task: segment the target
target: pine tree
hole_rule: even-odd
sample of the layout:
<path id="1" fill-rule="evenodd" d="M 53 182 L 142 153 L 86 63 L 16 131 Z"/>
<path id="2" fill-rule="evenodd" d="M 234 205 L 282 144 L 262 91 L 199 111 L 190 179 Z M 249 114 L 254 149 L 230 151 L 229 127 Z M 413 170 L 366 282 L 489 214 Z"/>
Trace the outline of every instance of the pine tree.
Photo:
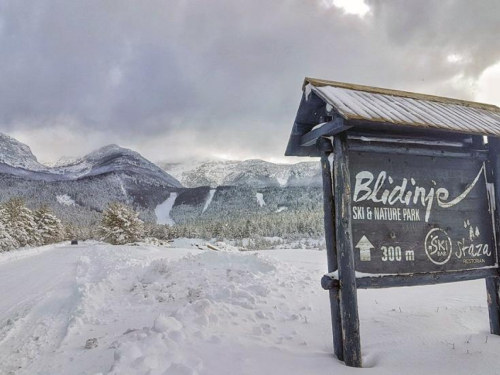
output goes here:
<path id="1" fill-rule="evenodd" d="M 7 222 L 7 217 L 5 209 L 0 208 L 0 251 L 7 251 L 12 250 L 19 247 L 19 243 L 10 235 L 8 230 L 6 226 Z"/>
<path id="2" fill-rule="evenodd" d="M 123 204 L 114 202 L 109 204 L 105 211 L 103 213 L 100 230 L 100 234 L 103 240 L 109 243 L 117 245 L 131 243 L 139 240 L 144 234 L 144 229 L 143 222 L 138 218 L 138 214 L 132 209 Z"/>
<path id="3" fill-rule="evenodd" d="M 8 234 L 18 242 L 20 247 L 29 246 L 37 246 L 42 243 L 42 239 L 38 231 L 36 223 L 35 223 L 32 211 L 25 206 L 23 200 L 19 198 L 13 198 L 4 204 L 6 227 Z"/>
<path id="4" fill-rule="evenodd" d="M 76 226 L 75 224 L 70 222 L 71 223 L 66 223 L 64 227 L 64 239 L 67 240 L 75 240 L 79 239 L 78 235 L 78 231 Z"/>
<path id="5" fill-rule="evenodd" d="M 34 219 L 37 226 L 37 229 L 41 237 L 41 242 L 45 245 L 62 241 L 64 237 L 64 230 L 63 226 L 61 222 L 51 211 L 45 204 L 38 209 L 34 213 Z"/>

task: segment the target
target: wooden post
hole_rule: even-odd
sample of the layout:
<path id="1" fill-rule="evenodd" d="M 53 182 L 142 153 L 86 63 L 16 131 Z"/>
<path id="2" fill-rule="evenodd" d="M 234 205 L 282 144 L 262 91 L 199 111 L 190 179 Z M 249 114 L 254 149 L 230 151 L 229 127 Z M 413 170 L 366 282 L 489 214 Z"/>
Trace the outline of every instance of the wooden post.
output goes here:
<path id="1" fill-rule="evenodd" d="M 493 177 L 495 200 L 494 222 L 496 239 L 497 255 L 497 262 L 499 261 L 500 249 L 500 141 L 498 138 L 488 137 L 489 156 L 490 158 Z M 486 278 L 486 286 L 490 325 L 490 332 L 496 335 L 500 335 L 500 281 L 498 277 Z"/>
<path id="2" fill-rule="evenodd" d="M 338 270 L 340 285 L 340 298 L 341 316 L 344 350 L 344 361 L 347 366 L 356 367 L 362 367 L 362 363 L 360 339 L 357 294 L 352 233 L 351 191 L 349 165 L 347 150 L 347 136 L 345 132 L 334 137 L 334 196 L 336 232 L 337 257 L 338 261 Z"/>
<path id="3" fill-rule="evenodd" d="M 321 161 L 323 187 L 324 209 L 324 226 L 327 255 L 328 273 L 333 272 L 337 270 L 337 257 L 335 235 L 335 218 L 333 189 L 332 170 L 329 158 L 333 149 L 332 143 L 329 139 L 321 137 L 317 142 L 317 148 L 322 152 Z M 339 301 L 339 288 L 337 287 L 329 290 L 330 303 L 334 353 L 339 360 L 344 361 L 341 316 Z"/>

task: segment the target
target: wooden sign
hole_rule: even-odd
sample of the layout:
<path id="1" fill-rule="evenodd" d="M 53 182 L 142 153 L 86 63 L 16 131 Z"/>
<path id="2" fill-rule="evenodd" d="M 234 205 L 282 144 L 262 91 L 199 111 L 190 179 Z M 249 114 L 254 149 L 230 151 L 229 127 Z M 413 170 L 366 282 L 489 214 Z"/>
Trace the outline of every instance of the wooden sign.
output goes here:
<path id="1" fill-rule="evenodd" d="M 487 153 L 481 148 L 479 136 L 475 138 L 479 147 L 457 150 L 436 150 L 429 146 L 413 147 L 410 138 L 403 140 L 395 147 L 389 143 L 372 145 L 369 137 L 364 143 L 349 140 L 349 131 L 333 137 L 333 144 L 324 139 L 317 142 L 318 149 L 323 150 L 322 164 L 324 187 L 325 230 L 329 273 L 322 278 L 322 288 L 329 290 L 332 318 L 332 329 L 335 355 L 349 366 L 362 367 L 359 322 L 357 300 L 357 289 L 381 288 L 433 284 L 486 278 L 486 287 L 491 333 L 500 335 L 500 284 L 498 276 L 498 252 L 496 243 L 499 236 L 500 218 L 498 209 L 500 193 L 500 141 L 491 138 Z"/>
<path id="2" fill-rule="evenodd" d="M 491 105 L 332 81 L 305 78 L 303 93 L 286 152 L 290 156 L 321 156 L 323 184 L 325 237 L 328 271 L 321 280 L 322 287 L 329 292 L 334 354 L 348 366 L 362 367 L 361 343 L 357 296 L 358 289 L 404 287 L 485 279 L 491 334 L 500 335 L 500 269 L 498 263 L 500 254 L 500 108 Z"/>
<path id="3" fill-rule="evenodd" d="M 474 159 L 408 155 L 378 154 L 354 151 L 349 153 L 351 193 L 352 221 L 355 267 L 357 272 L 375 274 L 393 274 L 450 271 L 493 267 L 497 264 L 491 202 L 488 190 L 486 161 Z"/>

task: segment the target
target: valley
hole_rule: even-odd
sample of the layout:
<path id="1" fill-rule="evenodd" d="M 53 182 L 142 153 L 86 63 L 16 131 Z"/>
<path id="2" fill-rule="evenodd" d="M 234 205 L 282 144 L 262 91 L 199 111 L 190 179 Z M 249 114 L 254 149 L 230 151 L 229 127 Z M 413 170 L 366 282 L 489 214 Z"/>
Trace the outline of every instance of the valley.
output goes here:
<path id="1" fill-rule="evenodd" d="M 93 238 L 93 231 L 99 224 L 102 212 L 110 202 L 120 202 L 135 208 L 142 220 L 153 225 L 177 226 L 171 231 L 174 236 L 197 236 L 242 239 L 253 235 L 265 237 L 317 237 L 322 235 L 322 213 L 321 178 L 319 162 L 302 162 L 295 164 L 275 164 L 261 160 L 231 161 L 224 160 L 192 161 L 181 163 L 150 162 L 137 152 L 114 145 L 105 146 L 80 158 L 64 158 L 50 166 L 40 164 L 28 146 L 8 136 L 0 134 L 0 149 L 6 152 L 0 156 L 0 203 L 19 196 L 24 199 L 28 207 L 33 209 L 46 204 L 66 225 L 71 225 L 82 239 Z"/>

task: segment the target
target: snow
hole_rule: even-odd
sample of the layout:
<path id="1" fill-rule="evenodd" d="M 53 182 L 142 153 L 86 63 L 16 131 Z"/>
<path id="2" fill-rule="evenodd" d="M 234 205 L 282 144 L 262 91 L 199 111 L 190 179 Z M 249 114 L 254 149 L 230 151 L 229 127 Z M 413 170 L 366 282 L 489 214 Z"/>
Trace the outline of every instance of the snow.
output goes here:
<path id="1" fill-rule="evenodd" d="M 0 373 L 31 374 L 274 374 L 279 375 L 335 373 L 356 375 L 360 370 L 346 367 L 333 357 L 328 293 L 322 290 L 319 282 L 326 268 L 326 252 L 310 250 L 280 250 L 256 252 L 225 252 L 146 246 L 111 246 L 93 242 L 74 246 L 61 245 L 46 247 L 40 252 L 25 249 L 26 257 L 16 259 L 0 253 Z M 488 316 L 484 280 L 444 285 L 376 290 L 362 290 L 358 292 L 364 371 L 368 374 L 498 374 L 498 351 L 500 337 L 489 334 Z M 182 239 L 172 245 L 179 246 L 192 240 Z"/>
<path id="2" fill-rule="evenodd" d="M 209 186 L 213 187 L 222 186 L 230 186 L 249 185 L 255 187 L 277 186 L 286 187 L 291 180 L 294 186 L 310 186 L 321 182 L 321 177 L 319 163 L 315 162 L 301 162 L 293 164 L 277 164 L 261 160 L 246 160 L 242 161 L 222 160 L 204 161 L 206 162 L 164 163 L 161 164 L 165 171 L 179 180 L 186 187 Z"/>
<path id="3" fill-rule="evenodd" d="M 320 123 L 313 127 L 311 130 L 312 131 L 316 130 L 322 127 L 326 124 L 328 123 L 326 122 L 322 122 L 324 123 Z"/>
<path id="4" fill-rule="evenodd" d="M 65 181 L 122 171 L 137 173 L 173 187 L 182 187 L 181 183 L 160 168 L 143 157 L 135 151 L 114 145 L 107 145 L 96 150 L 81 158 L 71 159 L 49 166 L 39 163 L 29 147 L 13 138 L 0 133 L 0 172 L 29 179 L 51 181 Z"/>
<path id="5" fill-rule="evenodd" d="M 287 185 L 289 178 L 290 177 L 284 177 L 286 178 L 280 177 L 276 177 L 277 180 L 280 186 L 283 187 Z"/>
<path id="6" fill-rule="evenodd" d="M 313 91 L 326 102 L 336 108 L 344 118 L 348 119 L 352 117 L 370 120 L 374 119 L 389 122 L 420 126 L 424 124 L 431 127 L 448 130 L 452 129 L 470 131 L 471 129 L 489 131 L 493 134 L 498 131 L 499 123 L 497 114 L 492 110 L 473 106 L 460 102 L 454 103 L 401 96 L 396 93 L 392 95 L 380 93 L 333 86 L 314 87 L 309 84 L 306 88 L 306 95 Z"/>
<path id="7" fill-rule="evenodd" d="M 207 210 L 211 203 L 213 199 L 214 195 L 216 191 L 216 189 L 210 189 L 209 193 L 204 206 L 202 212 L 205 212 Z"/>
<path id="8" fill-rule="evenodd" d="M 40 171 L 42 172 L 48 170 L 45 166 L 38 162 L 36 157 L 33 154 L 30 147 L 7 135 L 0 133 L 0 163 L 6 164 L 8 166 L 25 170 Z"/>
<path id="9" fill-rule="evenodd" d="M 172 192 L 168 198 L 164 202 L 160 204 L 155 208 L 155 212 L 157 219 L 157 223 L 160 224 L 175 225 L 174 220 L 170 217 L 170 213 L 175 203 L 176 197 L 177 199 L 178 193 Z"/>
<path id="10" fill-rule="evenodd" d="M 262 207 L 266 204 L 264 200 L 263 195 L 262 193 L 256 193 L 256 198 L 258 203 L 260 207 Z"/>
<path id="11" fill-rule="evenodd" d="M 63 195 L 57 195 L 56 198 L 57 202 L 62 205 L 67 206 L 76 206 L 76 203 L 69 195 L 65 194 Z"/>

